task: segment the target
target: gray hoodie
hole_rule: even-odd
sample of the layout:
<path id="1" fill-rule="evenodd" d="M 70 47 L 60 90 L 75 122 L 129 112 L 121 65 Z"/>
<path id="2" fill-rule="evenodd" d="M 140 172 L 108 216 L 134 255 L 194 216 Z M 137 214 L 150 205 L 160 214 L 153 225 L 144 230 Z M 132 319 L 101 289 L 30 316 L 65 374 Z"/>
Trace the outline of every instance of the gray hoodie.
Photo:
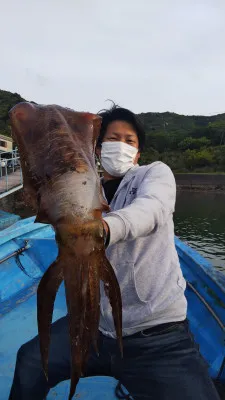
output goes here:
<path id="1" fill-rule="evenodd" d="M 130 335 L 141 330 L 164 323 L 180 321 L 186 319 L 187 304 L 184 292 L 186 284 L 182 274 L 174 242 L 174 232 L 173 215 L 176 197 L 176 185 L 173 173 L 169 167 L 161 162 L 155 162 L 146 166 L 135 166 L 129 170 L 121 182 L 110 205 L 111 211 L 103 217 L 110 229 L 110 242 L 106 252 L 108 258 L 115 271 L 121 289 L 123 309 L 123 336 Z M 99 329 L 106 335 L 115 338 L 115 333 L 111 307 L 102 287 L 101 288 L 101 312 Z"/>

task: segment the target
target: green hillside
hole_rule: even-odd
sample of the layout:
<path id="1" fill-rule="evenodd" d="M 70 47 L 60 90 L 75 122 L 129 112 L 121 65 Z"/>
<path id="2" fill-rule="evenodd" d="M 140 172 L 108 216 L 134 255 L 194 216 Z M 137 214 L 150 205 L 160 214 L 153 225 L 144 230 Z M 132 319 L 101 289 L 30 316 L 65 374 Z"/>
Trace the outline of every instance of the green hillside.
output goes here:
<path id="1" fill-rule="evenodd" d="M 186 171 L 209 172 L 213 171 L 218 172 L 225 172 L 225 113 L 213 116 L 186 116 L 168 112 L 162 113 L 153 113 L 149 112 L 138 114 L 144 125 L 147 134 L 145 150 L 142 157 L 142 163 L 145 163 L 157 160 L 161 160 L 165 162 L 175 171 L 185 172 Z M 10 131 L 8 115 L 10 108 L 19 102 L 25 100 L 18 94 L 0 90 L 0 134 L 2 134 L 10 136 Z"/>
<path id="2" fill-rule="evenodd" d="M 8 115 L 9 110 L 16 104 L 24 100 L 19 94 L 6 91 L 0 90 L 0 134 L 10 136 L 9 118 Z"/>
<path id="3" fill-rule="evenodd" d="M 191 171 L 204 172 L 225 172 L 225 113 L 212 116 L 185 116 L 167 112 L 165 113 L 143 113 L 139 115 L 145 127 L 147 135 L 145 150 L 142 159 L 142 163 L 145 163 L 157 160 L 161 160 L 167 163 L 174 171 L 181 172 Z"/>

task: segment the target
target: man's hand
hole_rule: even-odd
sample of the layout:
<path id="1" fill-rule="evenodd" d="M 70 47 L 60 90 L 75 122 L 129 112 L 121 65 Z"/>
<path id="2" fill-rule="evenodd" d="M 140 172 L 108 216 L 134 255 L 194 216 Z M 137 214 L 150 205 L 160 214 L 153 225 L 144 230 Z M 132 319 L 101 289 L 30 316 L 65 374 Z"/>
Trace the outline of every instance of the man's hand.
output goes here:
<path id="1" fill-rule="evenodd" d="M 109 227 L 107 223 L 103 220 L 102 219 L 103 225 L 103 227 L 107 235 L 108 235 L 109 231 Z"/>
<path id="2" fill-rule="evenodd" d="M 104 241 L 105 247 L 107 247 L 109 243 L 110 237 L 110 233 L 108 224 L 102 219 L 103 226 L 104 232 Z"/>

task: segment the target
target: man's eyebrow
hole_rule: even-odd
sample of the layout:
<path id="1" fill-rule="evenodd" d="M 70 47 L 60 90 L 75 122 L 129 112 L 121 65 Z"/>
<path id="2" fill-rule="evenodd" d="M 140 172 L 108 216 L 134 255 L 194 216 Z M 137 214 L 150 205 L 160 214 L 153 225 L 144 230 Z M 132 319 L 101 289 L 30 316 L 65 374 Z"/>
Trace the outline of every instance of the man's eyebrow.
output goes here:
<path id="1" fill-rule="evenodd" d="M 126 133 L 126 136 L 129 137 L 134 137 L 135 135 L 135 133 Z M 111 134 L 119 136 L 121 135 L 121 131 L 120 133 L 118 132 L 112 132 Z"/>

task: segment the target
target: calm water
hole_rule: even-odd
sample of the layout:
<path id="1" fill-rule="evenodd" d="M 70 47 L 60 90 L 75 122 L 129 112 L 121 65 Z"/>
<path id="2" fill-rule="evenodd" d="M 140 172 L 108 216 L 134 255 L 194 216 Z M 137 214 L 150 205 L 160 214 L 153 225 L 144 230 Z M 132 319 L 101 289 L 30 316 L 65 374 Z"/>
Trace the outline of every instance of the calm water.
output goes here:
<path id="1" fill-rule="evenodd" d="M 201 192 L 197 193 L 193 192 L 179 192 L 177 195 L 177 201 L 176 210 L 174 218 L 175 226 L 175 232 L 178 237 L 183 240 L 195 249 L 213 264 L 217 268 L 225 273 L 225 193 L 205 193 Z"/>

